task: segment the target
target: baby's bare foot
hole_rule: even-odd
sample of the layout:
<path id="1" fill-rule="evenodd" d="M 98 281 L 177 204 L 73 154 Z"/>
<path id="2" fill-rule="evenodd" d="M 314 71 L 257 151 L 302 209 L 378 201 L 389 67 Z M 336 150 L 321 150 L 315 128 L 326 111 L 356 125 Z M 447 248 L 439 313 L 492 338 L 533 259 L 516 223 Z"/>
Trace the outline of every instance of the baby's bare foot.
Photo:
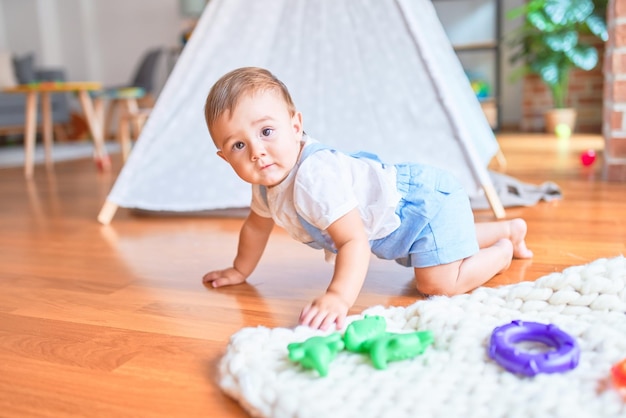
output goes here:
<path id="1" fill-rule="evenodd" d="M 527 230 L 527 225 L 525 221 L 521 218 L 517 218 L 510 221 L 510 239 L 513 245 L 513 257 L 522 259 L 531 258 L 533 257 L 533 252 L 526 247 L 525 238 Z"/>

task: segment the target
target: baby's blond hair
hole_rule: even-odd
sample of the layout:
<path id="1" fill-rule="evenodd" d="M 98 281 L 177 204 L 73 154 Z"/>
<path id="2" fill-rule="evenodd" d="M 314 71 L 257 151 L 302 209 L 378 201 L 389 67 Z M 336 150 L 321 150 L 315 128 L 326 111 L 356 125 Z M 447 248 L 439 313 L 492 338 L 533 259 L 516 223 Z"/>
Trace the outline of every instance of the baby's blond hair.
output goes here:
<path id="1" fill-rule="evenodd" d="M 257 67 L 242 67 L 227 73 L 220 78 L 212 87 L 207 97 L 205 104 L 205 120 L 210 133 L 212 127 L 219 117 L 226 111 L 232 113 L 241 98 L 246 95 L 269 90 L 279 93 L 283 98 L 291 116 L 295 114 L 296 110 L 295 106 L 286 86 L 268 70 Z"/>

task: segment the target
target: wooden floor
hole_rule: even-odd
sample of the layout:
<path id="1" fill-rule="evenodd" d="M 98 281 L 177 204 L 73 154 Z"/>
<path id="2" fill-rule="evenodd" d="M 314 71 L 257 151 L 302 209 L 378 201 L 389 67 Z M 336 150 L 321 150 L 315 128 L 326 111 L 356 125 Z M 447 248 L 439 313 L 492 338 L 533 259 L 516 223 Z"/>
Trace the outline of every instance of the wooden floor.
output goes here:
<path id="1" fill-rule="evenodd" d="M 57 164 L 53 173 L 37 165 L 33 182 L 24 181 L 22 169 L 0 169 L 0 417 L 245 417 L 242 408 L 220 392 L 216 384 L 216 367 L 231 334 L 246 326 L 293 327 L 302 306 L 326 287 L 331 271 L 320 253 L 295 242 L 280 230 L 273 235 L 262 263 L 247 285 L 216 290 L 204 288 L 200 277 L 208 270 L 227 266 L 233 258 L 241 219 L 138 216 L 122 208 L 109 228 L 96 223 L 96 216 L 122 163 L 115 157 L 113 175 L 100 174 L 90 160 Z M 560 201 L 507 210 L 507 217 L 525 217 L 529 225 L 528 245 L 536 252 L 533 260 L 515 261 L 509 270 L 488 283 L 492 286 L 535 279 L 556 270 L 626 253 L 626 184 L 601 182 L 601 159 L 588 168 L 578 162 L 582 150 L 602 147 L 601 137 L 581 136 L 562 141 L 550 136 L 499 135 L 508 163 L 507 173 L 527 182 L 555 181 L 563 190 L 564 198 Z M 388 262 L 373 259 L 367 281 L 352 313 L 376 304 L 405 306 L 416 300 L 410 271 Z M 475 213 L 478 220 L 492 220 L 489 210 Z"/>

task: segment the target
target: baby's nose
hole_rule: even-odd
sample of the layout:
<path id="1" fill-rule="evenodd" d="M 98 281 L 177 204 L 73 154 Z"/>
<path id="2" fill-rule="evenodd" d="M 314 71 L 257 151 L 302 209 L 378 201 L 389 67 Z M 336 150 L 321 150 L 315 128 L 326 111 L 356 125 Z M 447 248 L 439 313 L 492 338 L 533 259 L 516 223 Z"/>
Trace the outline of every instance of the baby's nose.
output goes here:
<path id="1" fill-rule="evenodd" d="M 249 148 L 250 152 L 251 160 L 255 161 L 262 157 L 266 155 L 266 150 L 264 145 L 262 141 L 252 141 Z"/>

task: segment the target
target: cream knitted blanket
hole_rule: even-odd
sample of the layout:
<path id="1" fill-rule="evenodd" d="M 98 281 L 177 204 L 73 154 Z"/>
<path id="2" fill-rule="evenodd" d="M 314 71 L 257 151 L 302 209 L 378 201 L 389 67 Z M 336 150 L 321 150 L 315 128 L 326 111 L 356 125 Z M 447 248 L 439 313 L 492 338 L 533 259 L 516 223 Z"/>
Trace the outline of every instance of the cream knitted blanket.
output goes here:
<path id="1" fill-rule="evenodd" d="M 626 402 L 611 384 L 610 367 L 626 357 L 626 258 L 598 259 L 587 265 L 573 267 L 543 277 L 535 281 L 493 288 L 480 288 L 468 294 L 451 297 L 435 297 L 404 307 L 371 307 L 362 314 L 385 316 L 389 331 L 431 330 L 434 335 L 434 343 L 421 355 L 412 359 L 390 363 L 385 370 L 375 370 L 368 357 L 343 351 L 330 363 L 328 377 L 319 377 L 315 371 L 305 370 L 288 360 L 287 344 L 323 334 L 305 327 L 291 329 L 245 328 L 233 335 L 220 365 L 219 386 L 243 406 L 251 415 L 262 417 L 481 417 L 626 417 Z M 531 378 L 509 373 L 488 357 L 487 344 L 494 328 L 516 319 L 554 324 L 576 338 L 581 350 L 580 363 L 574 370 L 560 374 L 540 374 Z"/>

